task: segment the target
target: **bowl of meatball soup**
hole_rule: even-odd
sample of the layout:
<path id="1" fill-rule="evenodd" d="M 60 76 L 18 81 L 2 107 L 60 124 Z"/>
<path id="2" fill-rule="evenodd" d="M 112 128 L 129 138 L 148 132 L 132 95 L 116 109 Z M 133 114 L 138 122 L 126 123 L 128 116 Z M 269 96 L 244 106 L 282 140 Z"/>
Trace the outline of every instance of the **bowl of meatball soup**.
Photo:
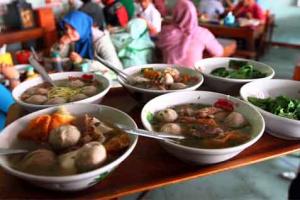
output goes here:
<path id="1" fill-rule="evenodd" d="M 180 92 L 165 94 L 155 98 L 148 102 L 143 108 L 141 115 L 142 122 L 145 128 L 150 131 L 167 133 L 184 136 L 184 139 L 170 140 L 160 142 L 163 148 L 171 154 L 180 159 L 187 162 L 197 164 L 213 164 L 225 161 L 235 156 L 256 142 L 263 134 L 265 127 L 265 123 L 261 114 L 251 105 L 245 102 L 231 96 L 207 91 L 188 91 L 184 92 Z"/>
<path id="2" fill-rule="evenodd" d="M 56 106 L 37 111 L 29 114 L 13 122 L 2 131 L 0 137 L 0 142 L 1 148 L 27 150 L 22 154 L 0 156 L 0 165 L 5 172 L 43 188 L 62 191 L 75 191 L 84 189 L 92 186 L 100 182 L 110 174 L 130 155 L 137 143 L 138 137 L 134 135 L 130 135 L 115 126 L 117 124 L 132 128 L 138 128 L 133 119 L 125 113 L 114 108 L 102 105 L 90 104 L 68 104 L 63 106 Z"/>
<path id="3" fill-rule="evenodd" d="M 58 105 L 73 103 L 99 103 L 105 95 L 106 95 L 110 88 L 110 81 L 105 77 L 101 75 L 82 73 L 84 72 L 64 72 L 60 73 L 49 74 L 56 86 L 55 87 L 50 84 L 46 82 L 40 77 L 28 80 L 23 82 L 14 89 L 12 93 L 13 97 L 17 103 L 27 110 L 32 111 L 38 110 Z"/>

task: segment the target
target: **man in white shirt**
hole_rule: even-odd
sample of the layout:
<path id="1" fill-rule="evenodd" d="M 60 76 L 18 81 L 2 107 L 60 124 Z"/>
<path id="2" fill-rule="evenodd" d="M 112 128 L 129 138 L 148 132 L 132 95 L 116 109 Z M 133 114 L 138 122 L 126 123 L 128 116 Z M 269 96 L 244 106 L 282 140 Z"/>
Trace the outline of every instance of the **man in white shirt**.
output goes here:
<path id="1" fill-rule="evenodd" d="M 138 3 L 136 11 L 136 16 L 142 18 L 146 20 L 150 36 L 155 37 L 161 30 L 161 26 L 162 20 L 161 15 L 152 2 L 152 0 L 138 0 Z"/>

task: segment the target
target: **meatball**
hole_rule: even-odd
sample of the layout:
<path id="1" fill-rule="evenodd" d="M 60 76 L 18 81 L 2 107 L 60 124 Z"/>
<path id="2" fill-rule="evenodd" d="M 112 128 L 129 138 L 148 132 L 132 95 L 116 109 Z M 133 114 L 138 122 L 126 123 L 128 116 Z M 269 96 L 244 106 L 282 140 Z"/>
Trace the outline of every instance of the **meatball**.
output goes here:
<path id="1" fill-rule="evenodd" d="M 96 94 L 97 92 L 97 87 L 93 86 L 87 86 L 83 87 L 81 92 L 86 95 L 88 96 L 92 96 Z"/>
<path id="2" fill-rule="evenodd" d="M 174 90 L 187 88 L 186 87 L 188 86 L 186 84 L 182 83 L 178 82 L 180 83 L 173 83 L 170 88 L 170 89 Z"/>
<path id="3" fill-rule="evenodd" d="M 36 89 L 35 94 L 43 95 L 47 95 L 49 91 L 49 90 L 45 88 L 40 87 Z"/>
<path id="4" fill-rule="evenodd" d="M 61 97 L 55 97 L 50 99 L 44 104 L 47 104 L 52 105 L 57 104 L 63 104 L 67 102 L 65 98 Z"/>
<path id="5" fill-rule="evenodd" d="M 72 101 L 79 101 L 87 98 L 89 97 L 84 94 L 80 93 L 78 94 L 77 94 L 71 97 L 70 100 L 70 101 L 74 102 Z"/>
<path id="6" fill-rule="evenodd" d="M 107 157 L 106 149 L 105 148 L 101 143 L 97 142 L 91 142 L 86 144 L 81 148 L 79 150 L 75 160 L 75 165 L 79 171 L 89 171 L 97 168 L 101 166 L 105 161 Z"/>
<path id="7" fill-rule="evenodd" d="M 79 130 L 75 126 L 71 125 L 63 125 L 65 126 L 61 126 L 52 130 L 49 135 L 49 142 L 51 146 L 55 149 L 62 149 L 73 146 L 74 145 L 79 141 L 81 134 Z"/>
<path id="8" fill-rule="evenodd" d="M 85 84 L 83 81 L 79 80 L 73 80 L 71 81 L 70 81 L 68 85 L 73 88 L 79 88 L 84 86 Z"/>
<path id="9" fill-rule="evenodd" d="M 41 104 L 45 103 L 48 99 L 46 96 L 42 95 L 33 95 L 31 96 L 25 100 L 25 102 L 33 104 Z"/>
<path id="10" fill-rule="evenodd" d="M 77 172 L 77 170 L 75 166 L 75 161 L 77 154 L 79 150 L 74 150 L 76 151 L 73 151 L 63 154 L 58 157 L 58 160 L 59 166 L 61 170 L 64 175 L 72 174 L 76 174 Z"/>
<path id="11" fill-rule="evenodd" d="M 178 115 L 176 111 L 172 109 L 169 108 L 161 111 L 160 111 L 156 114 L 156 118 L 160 121 L 163 122 L 171 122 L 175 121 L 178 117 Z"/>
<path id="12" fill-rule="evenodd" d="M 160 131 L 163 132 L 177 135 L 180 134 L 181 134 L 182 130 L 180 125 L 176 123 L 166 123 L 168 124 L 164 124 L 161 128 Z"/>
<path id="13" fill-rule="evenodd" d="M 172 76 L 175 80 L 178 79 L 179 79 L 180 75 L 180 73 L 177 69 L 169 67 L 165 69 L 164 72 L 165 73 L 169 73 L 171 76 L 172 74 Z"/>
<path id="14" fill-rule="evenodd" d="M 26 155 L 21 163 L 21 167 L 26 171 L 30 171 L 39 172 L 47 170 L 54 166 L 56 162 L 56 157 L 55 153 L 49 150 L 45 149 L 38 149 Z"/>
<path id="15" fill-rule="evenodd" d="M 230 113 L 228 112 L 227 112 L 223 111 L 225 112 L 221 111 L 223 112 L 218 112 L 214 114 L 214 118 L 219 121 L 224 121 L 228 115 Z"/>
<path id="16" fill-rule="evenodd" d="M 248 123 L 245 117 L 241 114 L 237 112 L 232 112 L 225 118 L 224 122 L 226 125 L 232 128 L 240 128 L 244 126 Z"/>

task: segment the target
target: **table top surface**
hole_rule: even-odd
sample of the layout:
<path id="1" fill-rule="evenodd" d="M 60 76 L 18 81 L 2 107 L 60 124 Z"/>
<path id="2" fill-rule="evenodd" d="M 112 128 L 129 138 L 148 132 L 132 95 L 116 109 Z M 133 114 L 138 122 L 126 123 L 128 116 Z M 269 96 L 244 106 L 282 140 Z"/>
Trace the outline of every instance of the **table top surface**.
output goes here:
<path id="1" fill-rule="evenodd" d="M 6 173 L 0 168 L 0 199 L 12 198 L 16 199 L 20 198 L 41 199 L 67 198 L 84 199 L 93 199 L 114 198 L 167 185 L 214 174 L 253 164 L 300 150 L 299 141 L 291 141 L 279 139 L 264 133 L 263 137 L 253 145 L 245 150 L 237 156 L 227 161 L 218 164 L 202 166 L 194 166 L 183 162 L 170 155 L 161 147 L 157 141 L 146 138 L 140 138 L 136 147 L 132 153 L 111 175 L 101 182 L 83 192 L 66 193 L 49 191 L 35 187 L 25 182 Z M 115 107 L 130 114 L 141 129 L 140 113 L 142 106 L 137 102 L 122 88 L 118 88 L 110 91 L 103 101 L 103 104 Z M 16 104 L 11 107 L 7 120 L 8 124 L 26 113 Z"/>

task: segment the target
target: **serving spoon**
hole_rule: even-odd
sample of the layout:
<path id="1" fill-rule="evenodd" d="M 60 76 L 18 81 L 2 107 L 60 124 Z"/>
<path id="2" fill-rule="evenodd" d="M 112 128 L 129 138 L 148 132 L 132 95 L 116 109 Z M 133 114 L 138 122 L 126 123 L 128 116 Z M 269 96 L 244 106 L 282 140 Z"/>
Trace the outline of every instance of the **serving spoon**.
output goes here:
<path id="1" fill-rule="evenodd" d="M 39 64 L 39 63 L 36 59 L 35 60 L 33 56 L 30 56 L 29 61 L 29 62 L 39 74 L 40 74 L 44 81 L 48 82 L 49 83 L 53 86 L 56 87 L 56 85 L 49 75 L 46 71 L 43 66 Z"/>
<path id="2" fill-rule="evenodd" d="M 178 142 L 173 139 L 180 139 L 178 140 L 185 139 L 185 136 L 181 135 L 177 135 L 160 132 L 146 131 L 148 130 L 138 129 L 131 128 L 121 125 L 117 124 L 116 126 L 121 129 L 127 133 L 137 135 L 146 137 L 160 140 L 167 141 L 175 143 Z"/>
<path id="3" fill-rule="evenodd" d="M 4 148 L 0 148 L 0 155 L 4 155 L 19 154 L 23 154 L 29 152 L 28 150 L 22 149 L 16 149 Z"/>
<path id="4" fill-rule="evenodd" d="M 105 66 L 110 69 L 123 79 L 124 81 L 130 83 L 128 84 L 133 84 L 135 82 L 133 77 L 132 77 L 129 75 L 125 73 L 121 70 L 117 68 L 112 64 L 109 62 L 100 57 L 96 54 L 95 57 L 95 59 Z"/>

